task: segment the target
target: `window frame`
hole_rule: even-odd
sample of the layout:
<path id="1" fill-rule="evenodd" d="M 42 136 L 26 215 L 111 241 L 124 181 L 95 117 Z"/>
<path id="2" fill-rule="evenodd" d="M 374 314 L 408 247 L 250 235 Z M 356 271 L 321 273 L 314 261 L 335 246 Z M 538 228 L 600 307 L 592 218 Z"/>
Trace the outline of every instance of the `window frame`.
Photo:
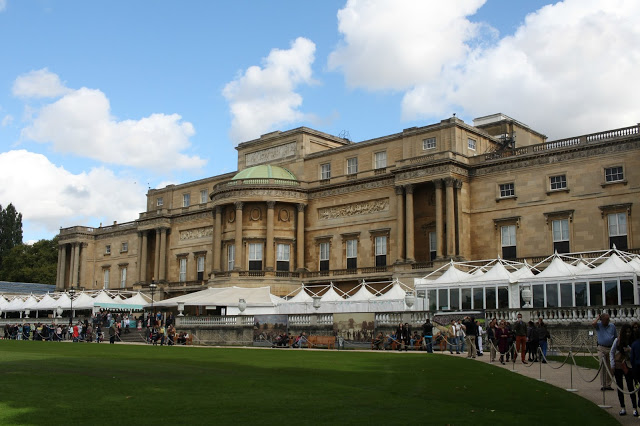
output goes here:
<path id="1" fill-rule="evenodd" d="M 103 271 L 103 289 L 109 289 L 110 281 L 110 268 L 104 268 Z"/>
<path id="2" fill-rule="evenodd" d="M 179 269 L 179 282 L 183 283 L 187 281 L 187 256 L 183 256 L 178 258 Z"/>
<path id="3" fill-rule="evenodd" d="M 320 164 L 320 180 L 327 180 L 331 179 L 331 162 L 327 163 Z"/>
<path id="4" fill-rule="evenodd" d="M 476 151 L 477 147 L 477 140 L 472 138 L 467 137 L 467 145 L 469 150 Z"/>
<path id="5" fill-rule="evenodd" d="M 329 241 L 318 242 L 318 249 L 319 271 L 329 271 L 330 267 L 330 247 L 331 245 Z"/>
<path id="6" fill-rule="evenodd" d="M 256 242 L 254 243 L 248 243 L 248 253 L 249 271 L 263 271 L 264 253 L 264 244 L 261 242 Z"/>
<path id="7" fill-rule="evenodd" d="M 227 265 L 228 271 L 231 271 L 235 269 L 235 244 L 230 244 L 228 245 L 227 246 Z"/>
<path id="8" fill-rule="evenodd" d="M 200 281 L 204 280 L 205 262 L 205 255 L 200 255 L 196 256 L 196 276 L 198 281 Z"/>
<path id="9" fill-rule="evenodd" d="M 508 198 L 513 198 L 516 196 L 515 193 L 515 182 L 509 182 L 505 183 L 502 183 L 498 184 L 499 198 L 503 199 Z"/>
<path id="10" fill-rule="evenodd" d="M 120 288 L 126 288 L 127 269 L 126 265 L 125 267 L 120 268 Z"/>
<path id="11" fill-rule="evenodd" d="M 503 259 L 513 259 L 517 258 L 517 224 L 505 224 L 500 226 L 500 233 L 501 247 L 502 255 Z M 505 241 L 505 230 L 509 231 L 507 237 L 508 241 Z"/>
<path id="12" fill-rule="evenodd" d="M 190 206 L 190 193 L 183 193 L 182 207 L 185 208 Z"/>
<path id="13" fill-rule="evenodd" d="M 374 237 L 374 256 L 375 266 L 378 267 L 387 266 L 388 246 L 388 239 L 387 235 L 378 235 Z"/>
<path id="14" fill-rule="evenodd" d="M 624 182 L 624 168 L 621 164 L 620 166 L 605 167 L 604 170 L 605 183 L 609 183 Z"/>
<path id="15" fill-rule="evenodd" d="M 291 245 L 284 243 L 278 243 L 276 246 L 276 271 L 286 272 L 290 271 L 291 253 Z"/>
<path id="16" fill-rule="evenodd" d="M 358 157 L 350 157 L 352 158 L 347 158 L 346 163 L 347 167 L 346 174 L 349 175 L 354 175 L 358 173 Z"/>
<path id="17" fill-rule="evenodd" d="M 121 253 L 125 253 L 128 252 L 128 242 L 122 242 L 120 251 Z"/>
<path id="18" fill-rule="evenodd" d="M 357 269 L 358 247 L 358 239 L 356 238 L 346 239 L 345 245 L 345 249 L 346 269 L 353 270 Z"/>
<path id="19" fill-rule="evenodd" d="M 206 204 L 208 201 L 208 191 L 207 189 L 203 189 L 201 190 L 200 191 L 200 204 Z"/>
<path id="20" fill-rule="evenodd" d="M 374 169 L 376 170 L 385 169 L 387 166 L 387 151 L 385 150 L 383 151 L 379 151 L 374 153 Z"/>
<path id="21" fill-rule="evenodd" d="M 567 188 L 567 183 L 566 174 L 560 174 L 562 175 L 557 175 L 549 176 L 549 190 L 552 191 L 559 191 L 566 190 Z M 554 180 L 558 180 L 556 181 L 554 183 Z"/>
<path id="22" fill-rule="evenodd" d="M 162 207 L 164 203 L 163 201 L 163 197 L 157 197 L 156 200 L 156 207 Z"/>
<path id="23" fill-rule="evenodd" d="M 106 255 L 110 255 L 111 253 L 111 246 L 112 245 L 109 244 L 105 245 L 105 253 Z"/>
<path id="24" fill-rule="evenodd" d="M 422 147 L 423 151 L 431 150 L 432 149 L 436 149 L 437 144 L 437 140 L 436 137 L 431 137 L 423 139 L 422 143 Z"/>
<path id="25" fill-rule="evenodd" d="M 571 243 L 570 220 L 569 218 L 556 218 L 551 221 L 552 240 L 554 253 L 556 252 L 561 253 L 566 253 L 570 252 L 570 247 Z M 556 230 L 556 224 L 558 224 L 560 228 Z M 566 244 L 566 249 L 563 248 Z M 560 246 L 560 250 L 558 249 Z M 565 228 L 566 223 L 566 230 Z"/>

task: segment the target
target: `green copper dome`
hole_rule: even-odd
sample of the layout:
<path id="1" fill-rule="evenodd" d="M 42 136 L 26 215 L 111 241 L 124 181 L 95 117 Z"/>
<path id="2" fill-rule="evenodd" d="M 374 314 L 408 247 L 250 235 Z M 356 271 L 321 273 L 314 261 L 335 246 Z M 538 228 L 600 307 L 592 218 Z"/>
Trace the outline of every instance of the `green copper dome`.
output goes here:
<path id="1" fill-rule="evenodd" d="M 236 174 L 231 180 L 259 179 L 276 179 L 297 181 L 297 178 L 288 170 L 282 167 L 267 165 L 260 165 L 248 168 Z"/>

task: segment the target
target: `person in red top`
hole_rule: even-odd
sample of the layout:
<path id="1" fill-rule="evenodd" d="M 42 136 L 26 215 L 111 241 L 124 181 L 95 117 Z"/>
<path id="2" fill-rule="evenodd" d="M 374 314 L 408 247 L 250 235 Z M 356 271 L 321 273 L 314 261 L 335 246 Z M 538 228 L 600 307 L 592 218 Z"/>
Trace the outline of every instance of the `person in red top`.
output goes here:
<path id="1" fill-rule="evenodd" d="M 74 343 L 75 342 L 77 342 L 79 338 L 79 332 L 78 325 L 74 325 L 73 327 L 73 331 L 72 335 Z"/>

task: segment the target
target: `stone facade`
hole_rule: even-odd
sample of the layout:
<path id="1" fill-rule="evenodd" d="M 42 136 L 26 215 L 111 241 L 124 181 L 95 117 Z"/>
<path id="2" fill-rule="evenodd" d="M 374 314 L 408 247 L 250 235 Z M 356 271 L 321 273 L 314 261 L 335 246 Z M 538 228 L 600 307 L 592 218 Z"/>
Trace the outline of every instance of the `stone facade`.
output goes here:
<path id="1" fill-rule="evenodd" d="M 238 171 L 265 164 L 287 168 L 298 180 L 264 178 L 234 179 L 236 172 L 147 192 L 147 209 L 133 222 L 95 228 L 77 226 L 61 230 L 57 288 L 145 288 L 152 280 L 160 284 L 161 296 L 196 290 L 204 286 L 271 286 L 273 292 L 284 296 L 302 283 L 333 283 L 350 287 L 359 280 L 380 281 L 399 278 L 408 284 L 450 259 L 485 259 L 499 256 L 531 259 L 550 255 L 560 247 L 572 252 L 608 249 L 614 240 L 630 251 L 639 247 L 633 233 L 640 225 L 639 215 L 633 211 L 640 194 L 640 137 L 638 126 L 547 142 L 545 136 L 502 114 L 477 119 L 475 128 L 454 117 L 438 123 L 356 143 L 304 127 L 283 132 L 274 132 L 238 145 Z M 622 236 L 618 224 L 608 223 L 613 219 L 627 222 Z M 562 241 L 554 241 L 554 225 L 559 228 Z"/>

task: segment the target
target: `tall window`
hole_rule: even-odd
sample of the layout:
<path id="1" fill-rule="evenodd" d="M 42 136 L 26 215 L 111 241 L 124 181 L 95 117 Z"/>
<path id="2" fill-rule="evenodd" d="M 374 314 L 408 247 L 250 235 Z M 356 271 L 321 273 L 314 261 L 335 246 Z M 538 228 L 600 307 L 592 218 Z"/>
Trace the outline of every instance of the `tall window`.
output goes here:
<path id="1" fill-rule="evenodd" d="M 110 254 L 111 252 L 111 245 L 106 245 L 105 248 L 105 254 Z"/>
<path id="2" fill-rule="evenodd" d="M 516 259 L 516 226 L 514 225 L 501 226 L 501 235 L 502 257 L 505 259 Z"/>
<path id="3" fill-rule="evenodd" d="M 187 258 L 182 256 L 179 260 L 179 281 L 182 282 L 186 282 L 187 270 Z"/>
<path id="4" fill-rule="evenodd" d="M 206 204 L 208 200 L 208 191 L 205 189 L 200 191 L 200 203 L 202 204 Z"/>
<path id="5" fill-rule="evenodd" d="M 119 251 L 124 252 L 128 252 L 128 242 L 122 242 L 121 245 L 121 250 Z"/>
<path id="6" fill-rule="evenodd" d="M 290 244 L 277 244 L 277 260 L 276 267 L 277 271 L 285 271 L 285 272 L 290 270 Z"/>
<path id="7" fill-rule="evenodd" d="M 515 188 L 514 183 L 504 183 L 506 184 L 501 184 L 499 185 L 500 193 L 500 197 L 502 198 L 515 196 Z"/>
<path id="8" fill-rule="evenodd" d="M 330 163 L 326 163 L 321 165 L 321 178 L 322 180 L 326 180 L 331 178 L 331 165 Z"/>
<path id="9" fill-rule="evenodd" d="M 382 151 L 374 154 L 374 165 L 375 169 L 379 169 L 386 168 L 387 166 L 387 155 L 386 151 Z"/>
<path id="10" fill-rule="evenodd" d="M 627 217 L 625 213 L 614 213 L 607 216 L 608 222 L 609 244 L 611 249 L 615 243 L 616 249 L 624 250 L 628 250 L 627 237 Z"/>
<path id="11" fill-rule="evenodd" d="M 357 253 L 358 239 L 351 239 L 346 241 L 346 257 L 347 269 L 357 269 Z"/>
<path id="12" fill-rule="evenodd" d="M 386 259 L 387 255 L 387 236 L 376 236 L 375 239 L 375 266 L 387 266 L 387 261 Z"/>
<path id="13" fill-rule="evenodd" d="M 620 181 L 624 180 L 623 168 L 620 166 L 616 167 L 605 168 L 605 181 L 608 182 L 613 182 Z"/>
<path id="14" fill-rule="evenodd" d="M 159 207 L 163 206 L 163 197 L 158 197 L 156 203 L 157 207 Z"/>
<path id="15" fill-rule="evenodd" d="M 569 236 L 569 219 L 560 219 L 558 220 L 553 220 L 552 225 L 554 251 L 557 251 L 559 253 L 567 253 L 570 251 Z"/>
<path id="16" fill-rule="evenodd" d="M 235 265 L 235 245 L 232 244 L 227 246 L 227 254 L 228 270 L 230 271 L 234 269 Z"/>
<path id="17" fill-rule="evenodd" d="M 566 189 L 567 186 L 566 175 L 560 175 L 556 176 L 551 176 L 550 179 L 550 190 L 557 190 Z"/>
<path id="18" fill-rule="evenodd" d="M 104 269 L 103 274 L 103 287 L 104 289 L 108 289 L 109 287 L 110 273 L 110 269 Z"/>
<path id="19" fill-rule="evenodd" d="M 436 233 L 437 232 L 433 231 L 429 233 L 429 242 L 430 260 L 434 260 L 436 258 L 437 252 L 437 240 Z"/>
<path id="20" fill-rule="evenodd" d="M 263 250 L 263 243 L 249 243 L 249 270 L 260 271 L 262 270 Z"/>
<path id="21" fill-rule="evenodd" d="M 476 140 L 469 138 L 468 139 L 468 148 L 475 151 L 476 149 Z"/>
<path id="22" fill-rule="evenodd" d="M 122 267 L 120 271 L 120 288 L 125 288 L 126 286 L 127 269 L 126 267 Z"/>
<path id="23" fill-rule="evenodd" d="M 357 174 L 358 172 L 358 157 L 355 157 L 347 159 L 347 174 L 351 175 L 352 174 Z"/>
<path id="24" fill-rule="evenodd" d="M 183 207 L 189 207 L 190 205 L 190 194 L 183 194 Z"/>
<path id="25" fill-rule="evenodd" d="M 204 280 L 205 256 L 198 256 L 196 265 L 197 269 L 197 280 L 200 281 Z"/>
<path id="26" fill-rule="evenodd" d="M 324 242 L 319 244 L 319 271 L 329 271 L 330 244 L 329 242 Z"/>
<path id="27" fill-rule="evenodd" d="M 435 137 L 431 137 L 423 140 L 423 150 L 435 149 L 436 147 L 436 139 Z"/>

